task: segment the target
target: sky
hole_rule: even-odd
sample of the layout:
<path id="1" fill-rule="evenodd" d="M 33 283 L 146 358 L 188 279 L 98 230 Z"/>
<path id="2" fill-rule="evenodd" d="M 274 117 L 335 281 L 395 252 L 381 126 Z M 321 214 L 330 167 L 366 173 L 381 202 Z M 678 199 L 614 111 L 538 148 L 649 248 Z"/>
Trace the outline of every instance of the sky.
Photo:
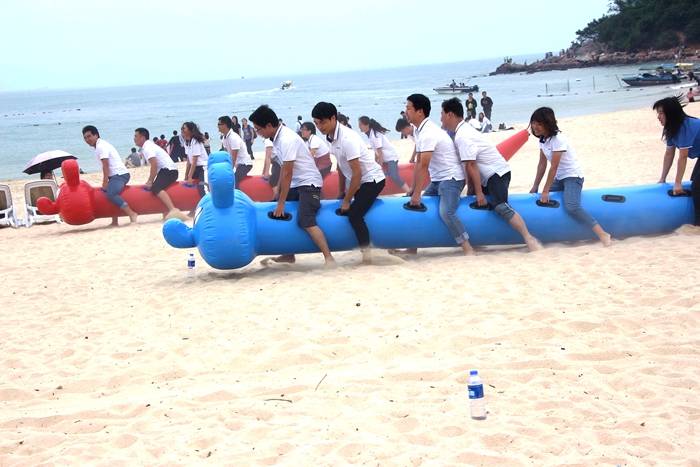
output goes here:
<path id="1" fill-rule="evenodd" d="M 3 26 L 0 31 L 3 48 L 0 58 L 0 91 L 93 87 L 232 79 L 242 77 L 280 76 L 364 69 L 374 69 L 543 53 L 568 47 L 579 29 L 608 11 L 609 0 L 478 0 L 355 0 L 344 2 L 329 0 L 280 0 L 230 1 L 198 0 L 192 3 L 161 0 L 6 0 L 3 5 Z"/>

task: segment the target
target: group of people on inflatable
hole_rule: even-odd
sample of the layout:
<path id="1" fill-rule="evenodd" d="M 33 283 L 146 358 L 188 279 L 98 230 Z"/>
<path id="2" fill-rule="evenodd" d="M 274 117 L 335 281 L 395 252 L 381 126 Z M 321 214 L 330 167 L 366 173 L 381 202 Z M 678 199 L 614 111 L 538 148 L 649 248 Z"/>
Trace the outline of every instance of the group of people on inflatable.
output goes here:
<path id="1" fill-rule="evenodd" d="M 464 122 L 464 108 L 458 98 L 442 101 L 440 126 L 430 119 L 431 102 L 424 94 L 412 94 L 406 98 L 406 116 L 415 140 L 416 162 L 411 186 L 400 178 L 395 168 L 398 157 L 392 157 L 396 152 L 384 135 L 387 130 L 371 119 L 361 116 L 359 123 L 361 130 L 366 133 L 375 151 L 370 152 L 359 134 L 339 122 L 337 109 L 332 103 L 318 102 L 312 110 L 314 128 L 302 127 L 305 138 L 283 125 L 273 110 L 265 105 L 258 107 L 249 118 L 258 134 L 267 139 L 272 150 L 272 164 L 266 164 L 265 172 L 276 167 L 277 176 L 269 179 L 275 188 L 277 203 L 272 216 L 284 217 L 286 201 L 299 201 L 297 224 L 307 232 L 329 265 L 334 262 L 323 232 L 316 223 L 316 215 L 319 210 L 323 177 L 330 169 L 324 158 L 332 154 L 336 157 L 340 181 L 341 213 L 348 217 L 365 261 L 370 261 L 369 232 L 364 217 L 382 190 L 387 174 L 407 190 L 409 209 L 421 209 L 421 196 L 439 196 L 439 216 L 465 255 L 473 252 L 466 229 L 456 214 L 460 196 L 468 180 L 479 206 L 486 206 L 488 198 L 495 211 L 519 233 L 530 250 L 540 249 L 540 243 L 530 233 L 524 220 L 508 203 L 508 193 L 511 176 L 509 165 L 493 144 Z M 539 138 L 540 156 L 531 193 L 537 193 L 544 178 L 539 202 L 548 204 L 550 191 L 563 191 L 563 207 L 570 216 L 593 231 L 604 245 L 611 245 L 611 236 L 580 206 L 584 177 L 573 147 L 560 130 L 553 110 L 543 106 L 534 111 L 530 119 L 531 132 Z M 678 149 L 679 156 L 672 194 L 682 194 L 682 181 L 688 159 L 700 156 L 700 120 L 686 115 L 678 99 L 671 97 L 657 101 L 653 106 L 657 113 L 667 145 L 660 182 L 664 184 Z M 114 148 L 101 138 L 95 126 L 87 126 L 82 130 L 85 141 L 94 148 L 103 168 L 103 188 L 111 201 L 135 221 L 136 215 L 119 195 L 130 176 Z M 147 129 L 136 128 L 134 140 L 152 165 L 146 185 L 168 207 L 168 217 L 183 217 L 163 190 L 177 179 L 178 171 L 165 151 L 150 141 Z M 200 194 L 204 196 L 204 170 L 207 156 L 196 124 L 186 121 L 181 128 L 187 154 L 186 183 L 198 182 Z M 231 154 L 238 184 L 253 166 L 245 146 L 232 130 L 229 117 L 220 117 L 219 124 L 224 149 Z M 695 212 L 695 225 L 700 225 L 700 171 L 697 163 L 693 171 L 691 189 Z M 276 262 L 294 262 L 294 255 L 284 255 L 271 259 Z M 424 192 L 409 187 L 423 187 L 429 178 L 430 182 Z M 316 128 L 325 138 L 315 136 Z M 415 253 L 414 249 L 395 253 Z"/>

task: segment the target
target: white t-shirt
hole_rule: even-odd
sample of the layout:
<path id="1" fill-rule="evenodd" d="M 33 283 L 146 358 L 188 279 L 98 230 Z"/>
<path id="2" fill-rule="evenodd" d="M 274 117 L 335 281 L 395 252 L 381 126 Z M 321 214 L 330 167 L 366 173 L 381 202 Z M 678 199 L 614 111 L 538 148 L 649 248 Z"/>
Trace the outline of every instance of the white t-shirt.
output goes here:
<path id="1" fill-rule="evenodd" d="M 502 176 L 511 170 L 509 165 L 503 156 L 500 154 L 495 145 L 486 140 L 486 138 L 465 122 L 460 122 L 456 129 L 454 142 L 458 152 L 461 161 L 467 161 L 471 160 L 476 161 L 479 171 L 482 185 L 486 186 L 488 179 L 495 174 Z"/>
<path id="2" fill-rule="evenodd" d="M 428 168 L 431 180 L 433 182 L 443 181 L 452 179 L 459 180 L 465 180 L 463 167 L 454 144 L 449 135 L 430 119 L 426 118 L 418 127 L 415 132 L 416 140 L 416 153 L 433 152 L 432 157 Z"/>
<path id="3" fill-rule="evenodd" d="M 252 160 L 245 144 L 241 137 L 231 129 L 229 130 L 222 140 L 223 145 L 225 150 L 230 153 L 235 150 L 237 150 L 236 166 L 241 165 L 252 165 Z"/>
<path id="4" fill-rule="evenodd" d="M 371 145 L 376 152 L 377 148 L 382 150 L 383 158 L 383 162 L 398 161 L 399 159 L 398 153 L 385 134 L 371 130 L 370 131 L 368 137 Z"/>
<path id="5" fill-rule="evenodd" d="M 187 157 L 189 162 L 192 163 L 193 156 L 199 156 L 197 160 L 197 166 L 206 166 L 207 164 L 208 156 L 204 147 L 204 144 L 197 141 L 197 140 L 193 138 L 188 142 L 186 142 L 184 146 Z"/>
<path id="6" fill-rule="evenodd" d="M 482 121 L 481 122 L 481 131 L 484 132 L 488 132 L 492 130 L 492 124 L 490 120 L 486 117 L 484 116 Z"/>
<path id="7" fill-rule="evenodd" d="M 468 121 L 468 123 L 474 128 L 480 131 L 482 126 L 480 122 L 475 118 L 473 118 Z"/>
<path id="8" fill-rule="evenodd" d="M 116 148 L 106 141 L 98 137 L 94 151 L 94 153 L 101 165 L 103 159 L 108 159 L 108 177 L 129 173 L 120 157 Z"/>
<path id="9" fill-rule="evenodd" d="M 322 177 L 305 143 L 301 137 L 292 130 L 283 125 L 280 125 L 273 139 L 273 151 L 275 156 L 281 163 L 293 161 L 293 173 L 290 188 L 294 188 L 300 186 L 312 185 L 321 188 L 323 183 Z"/>
<path id="10" fill-rule="evenodd" d="M 329 154 L 331 151 L 331 147 L 324 138 L 317 136 L 319 135 L 312 134 L 307 141 L 307 145 L 309 149 L 316 149 L 314 157 L 319 158 Z"/>
<path id="11" fill-rule="evenodd" d="M 142 152 L 145 158 L 152 164 L 154 163 L 150 160 L 154 158 L 156 159 L 155 163 L 158 170 L 165 169 L 172 170 L 176 170 L 177 168 L 175 164 L 165 150 L 150 140 L 146 140 L 142 147 Z"/>
<path id="12" fill-rule="evenodd" d="M 574 150 L 563 135 L 560 133 L 551 137 L 540 143 L 540 148 L 544 154 L 547 160 L 551 162 L 553 152 L 563 151 L 555 178 L 557 180 L 562 180 L 569 177 L 578 177 L 583 178 L 583 172 L 576 158 Z"/>
<path id="13" fill-rule="evenodd" d="M 378 182 L 385 179 L 381 166 L 377 163 L 374 157 L 367 148 L 360 135 L 342 124 L 338 123 L 336 127 L 331 145 L 331 151 L 335 156 L 338 162 L 338 166 L 346 179 L 346 186 L 349 185 L 352 174 L 352 170 L 349 163 L 350 160 L 359 159 L 361 171 L 361 183 Z"/>

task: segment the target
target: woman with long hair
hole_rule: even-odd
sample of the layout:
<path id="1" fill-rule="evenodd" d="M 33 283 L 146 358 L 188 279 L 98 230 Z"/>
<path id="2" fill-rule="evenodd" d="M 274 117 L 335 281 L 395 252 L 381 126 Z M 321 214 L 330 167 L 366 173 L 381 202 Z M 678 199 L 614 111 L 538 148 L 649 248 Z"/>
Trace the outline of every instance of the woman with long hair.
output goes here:
<path id="1" fill-rule="evenodd" d="M 530 120 L 531 131 L 540 141 L 540 155 L 535 180 L 529 193 L 537 193 L 541 181 L 545 173 L 548 161 L 551 165 L 539 198 L 542 203 L 549 203 L 549 191 L 563 191 L 563 202 L 565 211 L 578 222 L 591 228 L 605 247 L 611 245 L 611 236 L 602 228 L 600 224 L 585 211 L 581 205 L 581 194 L 584 178 L 573 147 L 561 133 L 553 110 L 548 107 L 541 107 L 534 111 Z"/>
<path id="2" fill-rule="evenodd" d="M 375 120 L 365 116 L 361 116 L 358 120 L 360 130 L 366 134 L 375 153 L 376 160 L 383 168 L 384 172 L 393 182 L 398 188 L 407 193 L 410 189 L 407 183 L 401 178 L 398 167 L 399 158 L 398 153 L 393 145 L 385 135 L 389 130 L 385 128 Z"/>
<path id="3" fill-rule="evenodd" d="M 301 124 L 300 134 L 302 138 L 307 144 L 307 146 L 313 157 L 319 171 L 324 179 L 331 172 L 332 162 L 330 155 L 330 146 L 324 138 L 319 137 L 316 133 L 316 126 L 311 122 L 305 122 Z"/>
<path id="4" fill-rule="evenodd" d="M 201 197 L 205 195 L 205 168 L 207 164 L 208 156 L 204 146 L 204 136 L 201 132 L 197 124 L 188 121 L 183 123 L 181 130 L 182 135 L 185 141 L 184 147 L 187 158 L 186 170 L 185 172 L 186 176 L 185 183 L 193 184 L 195 179 L 198 180 L 198 190 Z"/>
<path id="5" fill-rule="evenodd" d="M 700 155 L 700 119 L 687 115 L 680 102 L 680 97 L 667 97 L 654 103 L 653 108 L 657 113 L 657 117 L 663 128 L 662 136 L 666 143 L 666 147 L 661 176 L 658 183 L 665 183 L 678 148 L 678 157 L 676 175 L 673 188 L 673 195 L 683 194 L 682 182 L 685 172 L 688 158 L 697 159 Z M 691 194 L 694 205 L 694 225 L 700 226 L 700 164 L 696 161 L 691 177 Z"/>

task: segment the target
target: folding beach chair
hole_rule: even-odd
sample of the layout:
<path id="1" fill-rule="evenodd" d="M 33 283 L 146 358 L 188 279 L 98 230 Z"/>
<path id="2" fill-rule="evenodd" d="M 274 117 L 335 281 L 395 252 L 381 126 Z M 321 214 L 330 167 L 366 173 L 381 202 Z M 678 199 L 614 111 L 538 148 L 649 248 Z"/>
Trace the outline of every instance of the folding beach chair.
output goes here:
<path id="1" fill-rule="evenodd" d="M 0 227 L 9 226 L 16 228 L 18 225 L 15 209 L 12 199 L 11 191 L 9 185 L 0 185 Z"/>
<path id="2" fill-rule="evenodd" d="M 58 193 L 58 188 L 56 182 L 52 180 L 39 180 L 26 183 L 24 188 L 25 198 L 25 206 L 26 212 L 25 223 L 27 227 L 31 227 L 35 223 L 61 222 L 59 215 L 44 215 L 40 214 L 36 206 L 38 198 L 45 197 L 55 201 Z"/>

